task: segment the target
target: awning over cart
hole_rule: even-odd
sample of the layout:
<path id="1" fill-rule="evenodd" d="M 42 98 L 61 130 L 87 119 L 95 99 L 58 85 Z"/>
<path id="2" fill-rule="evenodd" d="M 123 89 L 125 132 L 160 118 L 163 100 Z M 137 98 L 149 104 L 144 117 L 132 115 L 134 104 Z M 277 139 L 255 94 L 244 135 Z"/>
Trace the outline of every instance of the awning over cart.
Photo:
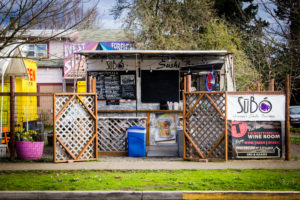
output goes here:
<path id="1" fill-rule="evenodd" d="M 13 76 L 18 77 L 25 79 L 28 79 L 28 72 L 23 58 L 22 57 L 20 49 L 17 45 L 11 45 L 11 46 L 4 48 L 0 53 L 0 71 L 1 77 Z"/>

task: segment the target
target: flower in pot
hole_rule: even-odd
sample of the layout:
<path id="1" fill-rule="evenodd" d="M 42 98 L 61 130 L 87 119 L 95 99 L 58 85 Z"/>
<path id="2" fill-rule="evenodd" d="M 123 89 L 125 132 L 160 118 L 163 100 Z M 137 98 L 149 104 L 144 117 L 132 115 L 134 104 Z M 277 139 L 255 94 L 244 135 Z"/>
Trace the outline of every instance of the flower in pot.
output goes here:
<path id="1" fill-rule="evenodd" d="M 39 136 L 37 132 L 32 130 L 27 130 L 29 131 L 23 132 L 21 131 L 16 133 L 16 149 L 18 157 L 23 160 L 34 160 L 39 159 L 42 157 L 44 145 L 44 141 L 39 141 Z"/>

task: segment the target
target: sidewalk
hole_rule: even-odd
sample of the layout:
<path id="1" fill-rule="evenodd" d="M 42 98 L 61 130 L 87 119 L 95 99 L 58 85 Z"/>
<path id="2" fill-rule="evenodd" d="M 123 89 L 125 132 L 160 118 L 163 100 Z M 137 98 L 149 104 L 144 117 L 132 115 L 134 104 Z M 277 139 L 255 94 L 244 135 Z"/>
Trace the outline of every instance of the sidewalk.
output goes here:
<path id="1" fill-rule="evenodd" d="M 0 163 L 0 170 L 83 170 L 81 169 L 88 170 L 148 170 L 146 169 L 155 170 L 168 170 L 191 169 L 257 169 L 261 168 L 272 169 L 300 169 L 300 161 L 267 160 L 238 160 L 223 162 L 200 162 L 184 161 L 180 159 L 150 159 L 152 158 L 146 159 L 135 158 L 127 159 L 123 157 L 117 157 L 113 158 L 101 158 L 101 161 L 95 162 L 85 162 L 63 163 L 39 163 L 35 162 L 31 163 Z"/>

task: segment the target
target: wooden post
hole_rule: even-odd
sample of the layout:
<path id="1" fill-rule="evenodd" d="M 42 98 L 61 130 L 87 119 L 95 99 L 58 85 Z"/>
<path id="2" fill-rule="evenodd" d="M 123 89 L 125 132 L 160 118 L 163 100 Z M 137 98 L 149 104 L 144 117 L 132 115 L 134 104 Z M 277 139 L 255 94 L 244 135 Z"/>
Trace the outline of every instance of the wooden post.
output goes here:
<path id="1" fill-rule="evenodd" d="M 285 159 L 289 161 L 291 159 L 290 146 L 290 120 L 289 113 L 290 95 L 290 77 L 288 73 L 286 76 L 286 82 L 285 86 L 286 86 L 285 90 L 286 94 L 286 115 L 285 130 L 286 130 L 285 137 L 286 135 L 285 142 Z"/>
<path id="2" fill-rule="evenodd" d="M 261 88 L 261 85 L 258 81 L 257 86 L 257 91 L 260 92 L 261 90 L 260 86 Z"/>
<path id="3" fill-rule="evenodd" d="M 225 128 L 224 126 L 225 130 L 225 161 L 229 160 L 228 159 L 228 139 L 227 124 L 227 92 L 225 92 L 225 120 L 224 118 L 225 122 Z"/>
<path id="4" fill-rule="evenodd" d="M 11 161 L 14 161 L 15 159 L 15 128 L 15 97 L 14 93 L 15 85 L 15 78 L 12 76 L 10 76 L 10 151 L 10 157 Z"/>
<path id="5" fill-rule="evenodd" d="M 270 91 L 274 91 L 274 79 L 270 79 L 272 80 L 269 80 L 269 84 L 268 89 Z"/>
<path id="6" fill-rule="evenodd" d="M 98 147 L 98 117 L 97 113 L 98 107 L 97 102 L 98 100 L 96 88 L 96 78 L 92 78 L 91 75 L 89 79 L 90 87 L 90 91 L 88 92 L 93 93 L 95 93 L 95 111 L 96 121 L 95 119 L 96 123 L 95 125 L 96 139 L 96 158 L 97 160 L 99 156 Z"/>
<path id="7" fill-rule="evenodd" d="M 56 110 L 55 105 L 55 93 L 53 96 L 53 162 L 56 162 L 56 113 L 55 108 Z"/>
<path id="8" fill-rule="evenodd" d="M 91 93 L 91 76 L 87 76 L 86 89 L 87 93 Z"/>
<path id="9" fill-rule="evenodd" d="M 92 83 L 92 93 L 96 93 L 96 78 L 93 78 Z"/>
<path id="10" fill-rule="evenodd" d="M 185 134 L 184 134 L 186 130 L 186 98 L 185 94 L 186 96 L 185 92 L 187 91 L 187 78 L 188 77 L 184 76 L 184 89 L 182 97 L 183 99 L 183 134 L 182 132 L 183 136 L 183 159 L 186 159 L 186 149 Z"/>
<path id="11" fill-rule="evenodd" d="M 94 110 L 94 114 L 96 118 L 95 119 L 95 135 L 96 133 L 95 141 L 96 145 L 95 143 L 96 149 L 96 158 L 98 161 L 98 155 L 99 157 L 98 152 L 98 119 L 97 112 L 98 114 L 97 109 L 98 111 L 97 106 L 97 95 L 96 93 L 94 97 L 95 105 L 94 103 L 95 107 Z"/>
<path id="12" fill-rule="evenodd" d="M 187 85 L 186 80 L 187 79 L 185 74 L 184 79 L 184 91 L 185 93 L 187 89 Z"/>
<path id="13" fill-rule="evenodd" d="M 187 76 L 186 83 L 187 87 L 186 85 L 186 91 L 189 92 L 191 92 L 191 83 L 192 85 L 191 80 L 191 75 L 187 75 L 186 78 Z"/>
<path id="14" fill-rule="evenodd" d="M 146 127 L 146 146 L 149 146 L 150 144 L 150 112 L 147 112 L 147 116 Z"/>

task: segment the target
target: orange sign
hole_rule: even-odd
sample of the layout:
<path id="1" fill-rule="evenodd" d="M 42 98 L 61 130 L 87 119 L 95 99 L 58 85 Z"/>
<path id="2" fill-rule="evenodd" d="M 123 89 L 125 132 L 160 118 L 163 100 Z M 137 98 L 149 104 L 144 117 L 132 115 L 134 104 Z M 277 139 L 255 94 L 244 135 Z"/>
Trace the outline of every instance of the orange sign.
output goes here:
<path id="1" fill-rule="evenodd" d="M 29 75 L 29 81 L 36 81 L 36 71 L 34 69 L 28 68 L 27 68 Z"/>

